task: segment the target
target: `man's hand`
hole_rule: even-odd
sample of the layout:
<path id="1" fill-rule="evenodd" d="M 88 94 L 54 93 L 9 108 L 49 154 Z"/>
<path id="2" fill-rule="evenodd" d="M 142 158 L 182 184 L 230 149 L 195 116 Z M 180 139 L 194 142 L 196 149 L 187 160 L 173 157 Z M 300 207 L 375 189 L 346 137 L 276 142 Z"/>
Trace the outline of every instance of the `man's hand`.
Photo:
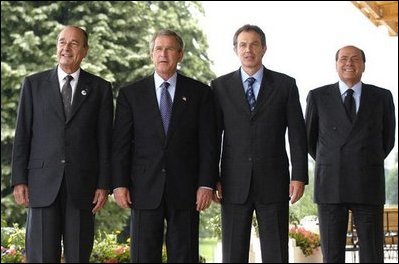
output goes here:
<path id="1" fill-rule="evenodd" d="M 197 191 L 196 209 L 197 211 L 201 211 L 206 209 L 211 205 L 213 193 L 213 190 L 207 188 L 199 187 Z"/>
<path id="2" fill-rule="evenodd" d="M 92 203 L 96 205 L 95 206 L 92 210 L 93 215 L 94 214 L 100 211 L 104 206 L 107 201 L 108 197 L 108 190 L 100 189 L 96 189 L 93 201 Z"/>
<path id="3" fill-rule="evenodd" d="M 15 185 L 13 191 L 14 198 L 17 204 L 26 207 L 28 207 L 29 202 L 28 191 L 28 186 L 25 184 L 17 184 L 19 185 Z"/>
<path id="4" fill-rule="evenodd" d="M 217 203 L 220 203 L 222 199 L 222 190 L 221 183 L 219 182 L 217 182 L 216 187 L 216 189 L 213 196 L 213 201 Z"/>
<path id="5" fill-rule="evenodd" d="M 123 208 L 130 208 L 130 207 L 132 203 L 130 196 L 130 192 L 128 188 L 124 187 L 119 187 L 115 189 L 114 190 L 113 192 L 115 200 L 120 207 Z"/>
<path id="6" fill-rule="evenodd" d="M 304 183 L 300 181 L 293 181 L 295 180 L 291 181 L 289 189 L 289 193 L 291 198 L 291 203 L 293 204 L 299 200 L 302 196 L 304 192 L 304 187 L 305 189 Z"/>

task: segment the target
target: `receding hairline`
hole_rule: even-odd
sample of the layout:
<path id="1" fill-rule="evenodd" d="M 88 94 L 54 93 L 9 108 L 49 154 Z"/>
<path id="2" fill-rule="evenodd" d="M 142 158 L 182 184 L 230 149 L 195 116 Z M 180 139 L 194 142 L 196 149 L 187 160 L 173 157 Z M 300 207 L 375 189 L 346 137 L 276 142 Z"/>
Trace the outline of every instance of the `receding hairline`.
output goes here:
<path id="1" fill-rule="evenodd" d="M 352 45 L 348 45 L 348 46 L 341 47 L 341 48 L 337 50 L 335 57 L 335 60 L 338 61 L 340 51 L 343 49 L 347 48 L 351 48 L 355 49 L 360 52 L 361 56 L 362 59 L 365 64 L 366 60 L 365 54 L 363 50 L 357 47 Z"/>
<path id="2" fill-rule="evenodd" d="M 61 33 L 65 30 L 70 28 L 75 29 L 81 32 L 81 33 L 83 37 L 83 43 L 84 47 L 88 47 L 89 46 L 88 43 L 88 37 L 89 39 L 87 31 L 83 29 L 80 27 L 72 25 L 68 25 L 64 27 L 59 33 L 57 37 L 57 41 L 59 40 Z"/>

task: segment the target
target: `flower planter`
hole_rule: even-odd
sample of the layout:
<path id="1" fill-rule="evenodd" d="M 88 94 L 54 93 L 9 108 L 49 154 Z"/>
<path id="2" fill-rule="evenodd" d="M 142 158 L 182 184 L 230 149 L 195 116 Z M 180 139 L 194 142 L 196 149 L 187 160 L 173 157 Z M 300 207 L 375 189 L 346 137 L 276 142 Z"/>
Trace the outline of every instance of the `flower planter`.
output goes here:
<path id="1" fill-rule="evenodd" d="M 323 259 L 320 246 L 318 249 L 314 250 L 313 254 L 309 256 L 305 256 L 300 248 L 296 246 L 296 242 L 295 239 L 290 238 L 289 241 L 289 262 L 292 263 L 322 263 Z"/>

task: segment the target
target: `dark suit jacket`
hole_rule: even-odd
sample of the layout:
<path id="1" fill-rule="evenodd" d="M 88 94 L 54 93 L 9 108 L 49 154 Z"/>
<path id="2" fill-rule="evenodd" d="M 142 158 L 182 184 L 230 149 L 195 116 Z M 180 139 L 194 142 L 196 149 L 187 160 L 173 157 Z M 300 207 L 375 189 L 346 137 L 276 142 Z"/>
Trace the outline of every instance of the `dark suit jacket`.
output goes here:
<path id="1" fill-rule="evenodd" d="M 385 199 L 384 160 L 394 146 L 395 134 L 395 117 L 393 99 L 390 91 L 372 85 L 362 84 L 362 91 L 359 109 L 353 126 L 346 115 L 339 89 L 338 83 L 318 88 L 310 91 L 307 100 L 306 121 L 309 149 L 309 153 L 316 160 L 315 175 L 315 192 L 314 199 L 316 203 L 349 203 L 372 204 L 384 204 Z"/>
<path id="2" fill-rule="evenodd" d="M 154 209 L 160 205 L 161 200 L 164 194 L 169 207 L 177 209 L 188 209 L 195 205 L 197 187 L 202 186 L 214 187 L 216 168 L 216 140 L 214 111 L 212 94 L 208 86 L 185 76 L 178 74 L 170 124 L 167 137 L 164 134 L 163 126 L 155 91 L 154 75 L 152 75 L 135 83 L 128 85 L 120 90 L 117 102 L 113 138 L 113 188 L 120 187 L 130 187 L 134 209 Z"/>
<path id="3" fill-rule="evenodd" d="M 292 179 L 308 183 L 307 164 L 307 148 L 305 124 L 299 100 L 298 90 L 294 79 L 286 75 L 269 70 L 265 68 L 261 86 L 254 110 L 251 114 L 246 100 L 241 78 L 240 70 L 222 76 L 213 81 L 211 85 L 215 92 L 219 127 L 219 136 L 224 131 L 221 170 L 222 189 L 224 201 L 231 203 L 244 203 L 248 196 L 252 179 L 256 199 L 261 203 L 283 202 L 289 200 L 289 184 L 290 180 L 289 163 L 286 151 L 285 137 L 287 128 L 289 141 L 292 167 Z"/>
<path id="4" fill-rule="evenodd" d="M 112 92 L 110 83 L 85 71 L 81 70 L 73 101 L 70 120 L 65 120 L 63 106 L 57 74 L 57 69 L 53 69 L 26 77 L 21 90 L 12 160 L 12 186 L 19 184 L 28 184 L 30 207 L 46 207 L 54 201 L 58 193 L 65 172 L 66 182 L 68 189 L 68 196 L 78 208 L 91 208 L 96 188 L 109 189 L 111 169 L 110 162 L 112 130 L 113 108 Z"/>

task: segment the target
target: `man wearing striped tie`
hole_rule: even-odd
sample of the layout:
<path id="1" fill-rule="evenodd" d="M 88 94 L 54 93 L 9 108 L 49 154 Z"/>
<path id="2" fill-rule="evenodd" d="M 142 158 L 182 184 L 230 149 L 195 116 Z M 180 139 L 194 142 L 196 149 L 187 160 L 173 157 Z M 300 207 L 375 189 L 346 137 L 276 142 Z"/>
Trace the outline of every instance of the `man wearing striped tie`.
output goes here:
<path id="1" fill-rule="evenodd" d="M 245 25 L 236 31 L 233 40 L 234 49 L 242 64 L 238 70 L 220 77 L 211 83 L 216 99 L 219 142 L 223 142 L 222 150 L 220 180 L 215 199 L 222 202 L 222 232 L 223 262 L 248 262 L 252 217 L 255 210 L 258 223 L 263 262 L 288 262 L 288 214 L 289 198 L 293 204 L 301 198 L 308 179 L 307 170 L 307 153 L 305 124 L 299 100 L 298 89 L 294 79 L 286 75 L 269 70 L 262 65 L 262 59 L 266 51 L 266 40 L 264 32 L 256 25 Z M 286 150 L 285 136 L 287 128 L 292 168 L 290 178 L 289 162 Z"/>

